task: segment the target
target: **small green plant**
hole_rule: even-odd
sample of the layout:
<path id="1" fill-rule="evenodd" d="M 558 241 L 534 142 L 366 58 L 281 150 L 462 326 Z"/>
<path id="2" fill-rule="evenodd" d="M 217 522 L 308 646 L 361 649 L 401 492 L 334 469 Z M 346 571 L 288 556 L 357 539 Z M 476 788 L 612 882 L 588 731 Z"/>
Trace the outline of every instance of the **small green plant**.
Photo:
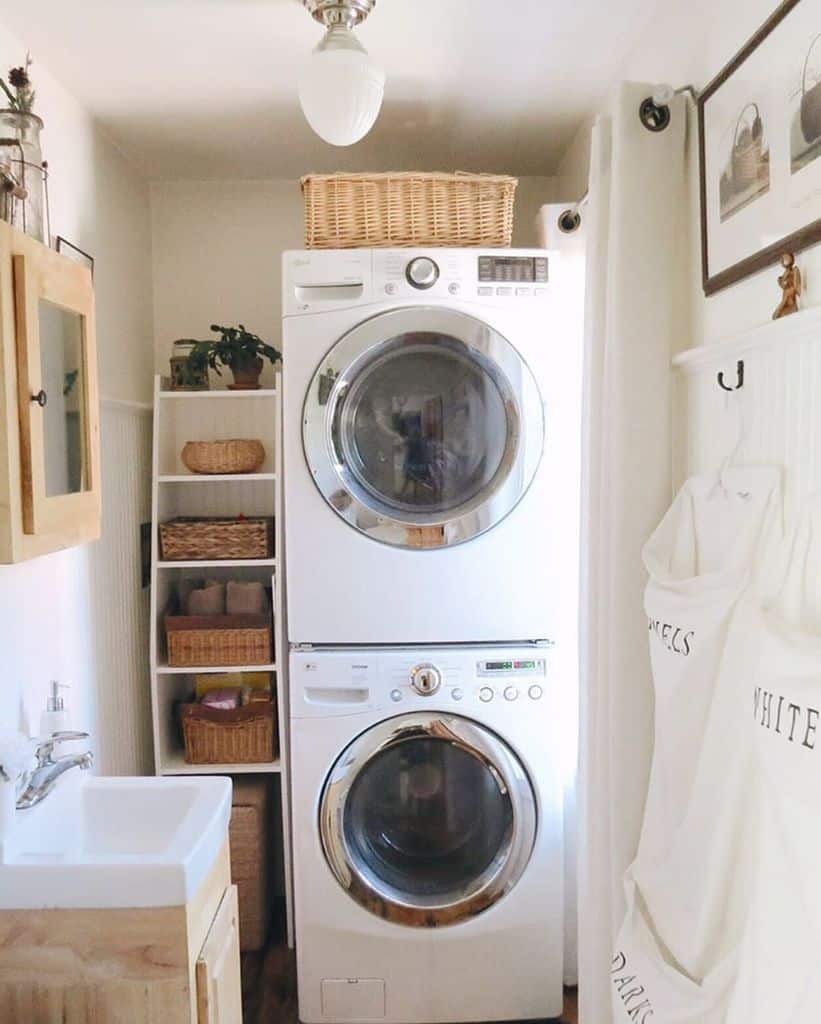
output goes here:
<path id="1" fill-rule="evenodd" d="M 31 56 L 27 53 L 25 65 L 20 67 L 10 69 L 8 76 L 8 83 L 0 76 L 0 87 L 5 94 L 10 109 L 20 113 L 32 113 L 35 95 L 28 72 L 32 64 Z"/>
<path id="2" fill-rule="evenodd" d="M 210 367 L 220 376 L 220 366 L 228 367 L 233 372 L 246 372 L 257 366 L 262 367 L 262 357 L 266 358 L 274 365 L 280 358 L 280 352 L 263 341 L 258 336 L 247 331 L 244 325 L 239 323 L 238 327 L 226 327 L 218 325 L 211 325 L 210 329 L 221 336 L 217 340 L 196 341 L 187 361 L 195 372 Z"/>

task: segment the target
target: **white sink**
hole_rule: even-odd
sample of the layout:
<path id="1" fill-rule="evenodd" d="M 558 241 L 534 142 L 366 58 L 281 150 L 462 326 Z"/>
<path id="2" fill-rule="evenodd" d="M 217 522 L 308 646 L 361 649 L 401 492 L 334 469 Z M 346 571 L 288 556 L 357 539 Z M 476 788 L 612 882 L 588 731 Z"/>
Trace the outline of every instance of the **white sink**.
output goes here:
<path id="1" fill-rule="evenodd" d="M 227 838 L 231 807 L 231 780 L 212 776 L 149 778 L 96 777 L 73 770 L 59 780 L 54 790 L 36 807 L 16 813 L 15 827 L 0 856 L 0 909 L 157 907 L 182 905 L 190 900 L 206 877 Z"/>

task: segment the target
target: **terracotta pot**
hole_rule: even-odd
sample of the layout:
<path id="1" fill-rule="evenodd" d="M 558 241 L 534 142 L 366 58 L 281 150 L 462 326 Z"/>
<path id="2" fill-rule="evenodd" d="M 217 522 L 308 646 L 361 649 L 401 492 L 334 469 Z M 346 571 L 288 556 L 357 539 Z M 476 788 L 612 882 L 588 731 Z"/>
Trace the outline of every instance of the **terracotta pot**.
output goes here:
<path id="1" fill-rule="evenodd" d="M 232 385 L 228 385 L 229 389 L 236 390 L 255 390 L 260 388 L 259 379 L 264 365 L 261 357 L 255 357 L 254 361 L 238 364 L 232 367 L 234 382 Z"/>

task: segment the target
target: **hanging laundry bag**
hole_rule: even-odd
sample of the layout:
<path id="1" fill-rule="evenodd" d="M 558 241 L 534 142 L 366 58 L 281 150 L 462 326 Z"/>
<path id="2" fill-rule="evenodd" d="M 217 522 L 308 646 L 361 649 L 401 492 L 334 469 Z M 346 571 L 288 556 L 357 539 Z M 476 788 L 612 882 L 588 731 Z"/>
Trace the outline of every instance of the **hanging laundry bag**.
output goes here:
<path id="1" fill-rule="evenodd" d="M 757 607 L 757 585 L 764 552 L 781 539 L 781 496 L 777 469 L 727 469 L 720 479 L 701 477 L 688 480 L 643 552 L 650 579 L 644 595 L 655 693 L 655 743 L 643 825 L 637 856 L 625 879 L 628 911 L 614 951 L 613 1002 L 615 1020 L 723 1024 L 736 970 L 737 952 L 744 927 L 752 863 L 745 835 L 750 819 L 751 740 L 737 727 L 746 685 L 758 657 L 747 626 Z M 637 1011 L 638 995 L 650 1005 Z"/>
<path id="2" fill-rule="evenodd" d="M 758 807 L 755 844 L 756 866 L 749 926 L 741 950 L 740 970 L 727 1020 L 729 1024 L 810 1024 L 821 1021 L 821 504 L 812 504 L 799 530 L 781 596 L 773 608 L 760 616 L 760 664 L 746 687 L 743 724 L 752 734 Z"/>

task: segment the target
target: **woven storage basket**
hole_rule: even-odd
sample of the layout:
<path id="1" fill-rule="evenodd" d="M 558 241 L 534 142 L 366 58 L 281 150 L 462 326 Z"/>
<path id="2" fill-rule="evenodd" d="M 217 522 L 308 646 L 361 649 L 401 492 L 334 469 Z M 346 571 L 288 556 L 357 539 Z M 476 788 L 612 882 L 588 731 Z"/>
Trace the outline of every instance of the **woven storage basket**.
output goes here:
<path id="1" fill-rule="evenodd" d="M 514 198 L 517 180 L 511 176 L 453 173 L 399 173 L 311 175 L 301 178 L 301 185 L 305 203 L 306 247 L 315 249 L 368 247 L 453 246 L 507 247 L 511 244 Z"/>
<path id="2" fill-rule="evenodd" d="M 238 887 L 240 946 L 242 952 L 264 949 L 270 916 L 269 882 L 272 870 L 272 851 L 269 846 L 270 788 L 267 778 L 234 778 L 232 793 L 232 811 L 229 830 L 231 874 L 232 881 Z"/>
<path id="3" fill-rule="evenodd" d="M 164 561 L 187 560 L 258 559 L 270 558 L 273 554 L 273 519 L 269 517 L 241 519 L 179 517 L 159 525 L 161 556 Z"/>
<path id="4" fill-rule="evenodd" d="M 265 448 L 259 440 L 247 439 L 234 439 L 222 441 L 187 441 L 182 450 L 181 457 L 184 465 L 192 472 L 198 474 L 230 474 L 255 473 L 263 463 L 265 458 Z"/>
<path id="5" fill-rule="evenodd" d="M 230 615 L 190 616 L 167 614 L 165 618 L 168 658 L 168 666 L 173 667 L 253 666 L 268 664 L 272 659 L 272 628 L 270 615 Z"/>
<path id="6" fill-rule="evenodd" d="M 228 710 L 215 709 L 195 703 L 180 705 L 186 764 L 230 764 L 271 762 L 276 756 L 276 713 L 274 701 Z"/>

